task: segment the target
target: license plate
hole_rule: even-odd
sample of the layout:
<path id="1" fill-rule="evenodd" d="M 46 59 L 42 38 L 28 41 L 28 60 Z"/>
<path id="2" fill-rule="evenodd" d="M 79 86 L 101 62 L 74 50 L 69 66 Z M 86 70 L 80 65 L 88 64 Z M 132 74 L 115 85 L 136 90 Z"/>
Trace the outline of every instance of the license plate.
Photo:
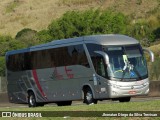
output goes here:
<path id="1" fill-rule="evenodd" d="M 136 94 L 136 91 L 129 91 L 129 94 Z"/>

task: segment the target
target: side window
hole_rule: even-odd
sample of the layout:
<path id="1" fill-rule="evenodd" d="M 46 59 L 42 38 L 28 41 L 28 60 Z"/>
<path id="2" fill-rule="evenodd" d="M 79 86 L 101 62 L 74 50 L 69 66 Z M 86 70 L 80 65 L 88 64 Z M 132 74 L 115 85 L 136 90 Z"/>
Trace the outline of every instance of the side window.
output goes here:
<path id="1" fill-rule="evenodd" d="M 12 66 L 11 63 L 12 65 L 11 56 L 10 55 L 6 57 L 7 62 L 6 60 L 6 66 L 8 70 L 12 70 Z"/>
<path id="2" fill-rule="evenodd" d="M 16 55 L 9 55 L 7 61 L 7 69 L 12 71 L 16 71 L 17 66 L 16 68 L 17 63 L 16 60 Z"/>
<path id="3" fill-rule="evenodd" d="M 102 51 L 102 46 L 101 45 L 93 44 L 87 44 L 87 48 L 91 57 L 91 59 L 93 63 L 94 68 L 98 75 L 105 77 L 107 76 L 106 73 L 107 75 L 106 70 L 106 65 L 105 65 L 103 56 L 101 56 L 101 55 L 94 52 L 95 51 Z"/>
<path id="4" fill-rule="evenodd" d="M 17 71 L 27 70 L 34 69 L 40 69 L 54 67 L 66 66 L 73 65 L 81 65 L 87 67 L 89 67 L 89 65 L 87 57 L 84 50 L 83 45 L 77 45 L 73 46 L 69 46 L 58 48 L 47 49 L 45 50 L 35 51 L 18 54 L 13 55 L 9 55 L 7 59 L 7 66 L 8 70 Z"/>
<path id="5" fill-rule="evenodd" d="M 70 55 L 68 53 L 68 48 L 66 47 L 60 47 L 62 48 L 57 48 L 49 49 L 51 58 L 51 66 L 56 67 L 65 66 L 69 65 L 71 60 L 70 59 Z"/>
<path id="6" fill-rule="evenodd" d="M 101 55 L 97 54 L 96 53 L 94 57 L 92 57 L 92 61 L 96 72 L 97 72 L 98 75 L 105 77 L 106 75 L 106 69 L 104 61 L 104 59 Z"/>
<path id="7" fill-rule="evenodd" d="M 24 60 L 24 53 L 20 53 L 22 54 L 18 54 L 16 59 L 17 63 L 18 71 L 24 70 L 25 69 Z"/>
<path id="8" fill-rule="evenodd" d="M 88 61 L 86 54 L 84 50 L 84 49 L 83 45 L 75 45 L 73 46 L 69 46 L 68 49 L 68 53 L 70 57 L 70 62 L 71 60 L 70 65 L 81 65 L 86 67 L 90 67 Z"/>
<path id="9" fill-rule="evenodd" d="M 38 67 L 37 62 L 38 56 L 38 52 L 34 52 L 36 51 L 32 52 L 31 53 L 31 59 L 32 65 L 32 69 L 36 69 Z"/>
<path id="10" fill-rule="evenodd" d="M 79 51 L 78 52 L 78 64 L 86 67 L 90 67 L 88 61 L 85 51 L 83 45 L 78 45 L 76 46 Z"/>
<path id="11" fill-rule="evenodd" d="M 40 50 L 42 51 L 37 51 L 31 52 L 31 58 L 32 64 L 31 62 L 32 66 L 32 69 L 40 69 L 47 68 L 51 67 L 51 59 L 50 50 Z"/>
<path id="12" fill-rule="evenodd" d="M 32 69 L 31 58 L 31 52 L 27 52 L 25 53 L 24 54 L 24 70 L 28 70 Z"/>

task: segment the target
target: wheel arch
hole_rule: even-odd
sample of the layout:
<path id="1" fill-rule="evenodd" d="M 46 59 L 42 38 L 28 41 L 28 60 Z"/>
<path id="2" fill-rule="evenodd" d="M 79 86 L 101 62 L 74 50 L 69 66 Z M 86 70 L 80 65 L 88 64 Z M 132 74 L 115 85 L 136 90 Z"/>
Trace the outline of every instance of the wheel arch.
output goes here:
<path id="1" fill-rule="evenodd" d="M 84 84 L 82 87 L 82 100 L 84 97 L 84 90 L 88 88 L 91 89 L 93 96 L 94 99 L 95 97 L 95 93 L 93 87 L 89 84 Z"/>

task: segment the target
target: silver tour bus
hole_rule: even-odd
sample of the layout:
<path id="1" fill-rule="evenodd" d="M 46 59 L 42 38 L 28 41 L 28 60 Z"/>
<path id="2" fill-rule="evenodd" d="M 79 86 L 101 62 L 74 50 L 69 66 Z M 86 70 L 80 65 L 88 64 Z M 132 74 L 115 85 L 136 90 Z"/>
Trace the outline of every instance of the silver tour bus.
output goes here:
<path id="1" fill-rule="evenodd" d="M 129 102 L 132 96 L 147 95 L 149 91 L 149 83 L 147 65 L 144 55 L 144 51 L 149 52 L 152 62 L 154 58 L 153 53 L 149 50 L 142 48 L 138 41 L 130 37 L 123 35 L 110 35 L 96 35 L 73 38 L 66 39 L 62 40 L 58 40 L 44 44 L 31 47 L 25 49 L 10 51 L 6 53 L 6 74 L 8 83 L 7 85 L 9 101 L 13 103 L 28 103 L 29 107 L 43 106 L 48 103 L 56 103 L 58 106 L 71 105 L 73 100 L 83 100 L 84 103 L 89 104 L 94 103 L 96 104 L 98 100 L 105 100 L 107 99 L 118 100 L 121 102 Z"/>

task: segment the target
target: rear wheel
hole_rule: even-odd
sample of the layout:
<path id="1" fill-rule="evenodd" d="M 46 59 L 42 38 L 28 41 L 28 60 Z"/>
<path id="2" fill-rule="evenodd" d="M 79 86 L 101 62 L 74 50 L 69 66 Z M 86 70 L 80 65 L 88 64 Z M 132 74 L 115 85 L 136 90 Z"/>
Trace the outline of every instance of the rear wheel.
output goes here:
<path id="1" fill-rule="evenodd" d="M 28 103 L 29 107 L 36 107 L 37 105 L 35 96 L 33 92 L 29 92 L 28 97 Z"/>
<path id="2" fill-rule="evenodd" d="M 93 94 L 90 88 L 86 88 L 85 90 L 84 88 L 84 102 L 89 105 L 90 104 L 97 104 L 97 99 L 96 101 L 93 97 Z"/>
<path id="3" fill-rule="evenodd" d="M 126 97 L 122 98 L 119 98 L 119 102 L 129 102 L 131 98 L 132 97 Z"/>

